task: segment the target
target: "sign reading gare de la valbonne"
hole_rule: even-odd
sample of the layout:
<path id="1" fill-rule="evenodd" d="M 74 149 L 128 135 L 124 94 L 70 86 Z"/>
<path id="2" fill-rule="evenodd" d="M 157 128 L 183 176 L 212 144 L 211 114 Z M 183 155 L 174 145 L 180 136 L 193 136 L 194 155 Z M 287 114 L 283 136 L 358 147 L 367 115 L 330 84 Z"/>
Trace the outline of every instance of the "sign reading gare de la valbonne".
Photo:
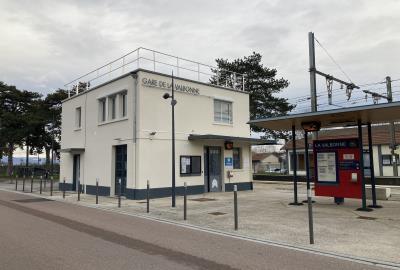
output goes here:
<path id="1" fill-rule="evenodd" d="M 146 78 L 142 78 L 142 83 L 144 86 L 161 88 L 169 90 L 171 89 L 172 83 L 161 80 L 152 79 Z M 174 90 L 194 95 L 198 95 L 201 93 L 200 92 L 198 88 L 185 85 L 176 83 L 174 83 Z"/>

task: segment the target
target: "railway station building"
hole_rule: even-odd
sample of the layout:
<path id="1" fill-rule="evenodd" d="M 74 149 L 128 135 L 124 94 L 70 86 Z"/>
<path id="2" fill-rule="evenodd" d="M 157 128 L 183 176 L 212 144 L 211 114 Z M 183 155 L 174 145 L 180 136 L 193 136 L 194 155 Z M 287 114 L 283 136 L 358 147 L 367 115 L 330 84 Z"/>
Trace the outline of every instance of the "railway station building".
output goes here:
<path id="1" fill-rule="evenodd" d="M 182 194 L 184 183 L 187 183 L 189 194 L 231 191 L 236 184 L 239 190 L 249 190 L 253 189 L 252 178 L 251 145 L 269 143 L 264 140 L 250 138 L 249 115 L 249 95 L 243 88 L 244 75 L 224 72 L 225 77 L 217 77 L 216 83 L 211 84 L 209 77 L 211 73 L 204 70 L 210 67 L 188 60 L 141 48 L 131 53 L 85 75 L 67 85 L 70 90 L 70 95 L 62 104 L 62 138 L 61 142 L 60 187 L 69 190 L 77 190 L 79 185 L 83 193 L 95 194 L 97 181 L 100 196 L 113 196 L 118 194 L 121 180 L 121 194 L 130 199 L 145 199 L 147 180 L 150 184 L 151 197 L 163 197 L 171 195 L 171 165 L 172 161 L 171 138 L 171 100 L 162 98 L 165 93 L 171 94 L 172 84 L 171 70 L 174 71 L 175 107 L 175 132 L 176 152 L 175 156 L 176 186 L 176 194 Z M 174 61 L 165 67 L 168 56 Z M 149 52 L 152 57 L 146 57 Z"/>

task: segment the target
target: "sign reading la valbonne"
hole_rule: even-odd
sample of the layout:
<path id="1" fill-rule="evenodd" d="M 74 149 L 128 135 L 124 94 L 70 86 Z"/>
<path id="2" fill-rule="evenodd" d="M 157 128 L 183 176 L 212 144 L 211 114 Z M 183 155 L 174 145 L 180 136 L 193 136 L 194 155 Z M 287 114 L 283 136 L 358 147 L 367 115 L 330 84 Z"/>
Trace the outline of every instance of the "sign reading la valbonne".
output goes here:
<path id="1" fill-rule="evenodd" d="M 171 86 L 172 84 L 173 83 L 160 80 L 145 78 L 142 79 L 142 84 L 145 86 L 152 87 L 156 87 L 166 89 L 171 89 Z M 186 93 L 195 95 L 199 95 L 200 93 L 199 89 L 194 87 L 184 85 L 176 83 L 174 85 L 174 90 Z"/>

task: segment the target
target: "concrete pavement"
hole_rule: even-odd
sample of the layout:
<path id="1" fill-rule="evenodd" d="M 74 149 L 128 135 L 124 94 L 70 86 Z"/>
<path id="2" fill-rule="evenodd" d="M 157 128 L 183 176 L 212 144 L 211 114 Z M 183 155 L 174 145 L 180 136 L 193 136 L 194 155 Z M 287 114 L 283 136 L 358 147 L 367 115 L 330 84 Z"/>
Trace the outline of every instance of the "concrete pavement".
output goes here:
<path id="1" fill-rule="evenodd" d="M 130 216 L 53 201 L 44 200 L 25 195 L 0 191 L 0 228 L 1 236 L 0 253 L 1 269 L 162 269 L 352 269 L 380 269 L 375 266 L 294 250 L 247 241 L 205 232 Z"/>

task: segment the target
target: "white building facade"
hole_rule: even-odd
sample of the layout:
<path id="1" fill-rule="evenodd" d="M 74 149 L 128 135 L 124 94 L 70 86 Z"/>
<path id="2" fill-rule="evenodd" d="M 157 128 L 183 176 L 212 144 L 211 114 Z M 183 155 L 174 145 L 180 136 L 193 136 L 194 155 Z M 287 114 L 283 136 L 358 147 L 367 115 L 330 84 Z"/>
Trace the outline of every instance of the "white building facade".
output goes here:
<path id="1" fill-rule="evenodd" d="M 148 70 L 138 69 L 75 95 L 65 100 L 62 105 L 62 128 L 60 178 L 60 189 L 77 190 L 79 182 L 83 193 L 96 194 L 96 180 L 99 186 L 99 195 L 114 196 L 121 190 L 121 194 L 130 199 L 144 199 L 146 195 L 146 185 L 149 180 L 151 197 L 171 196 L 171 163 L 171 99 L 163 99 L 163 93 L 171 93 L 171 76 Z M 231 191 L 235 183 L 240 191 L 253 189 L 252 178 L 251 144 L 262 141 L 250 138 L 249 115 L 249 94 L 244 91 L 176 77 L 174 80 L 176 104 L 175 108 L 176 164 L 176 193 L 182 195 L 184 183 L 187 183 L 189 194 L 219 191 Z"/>

